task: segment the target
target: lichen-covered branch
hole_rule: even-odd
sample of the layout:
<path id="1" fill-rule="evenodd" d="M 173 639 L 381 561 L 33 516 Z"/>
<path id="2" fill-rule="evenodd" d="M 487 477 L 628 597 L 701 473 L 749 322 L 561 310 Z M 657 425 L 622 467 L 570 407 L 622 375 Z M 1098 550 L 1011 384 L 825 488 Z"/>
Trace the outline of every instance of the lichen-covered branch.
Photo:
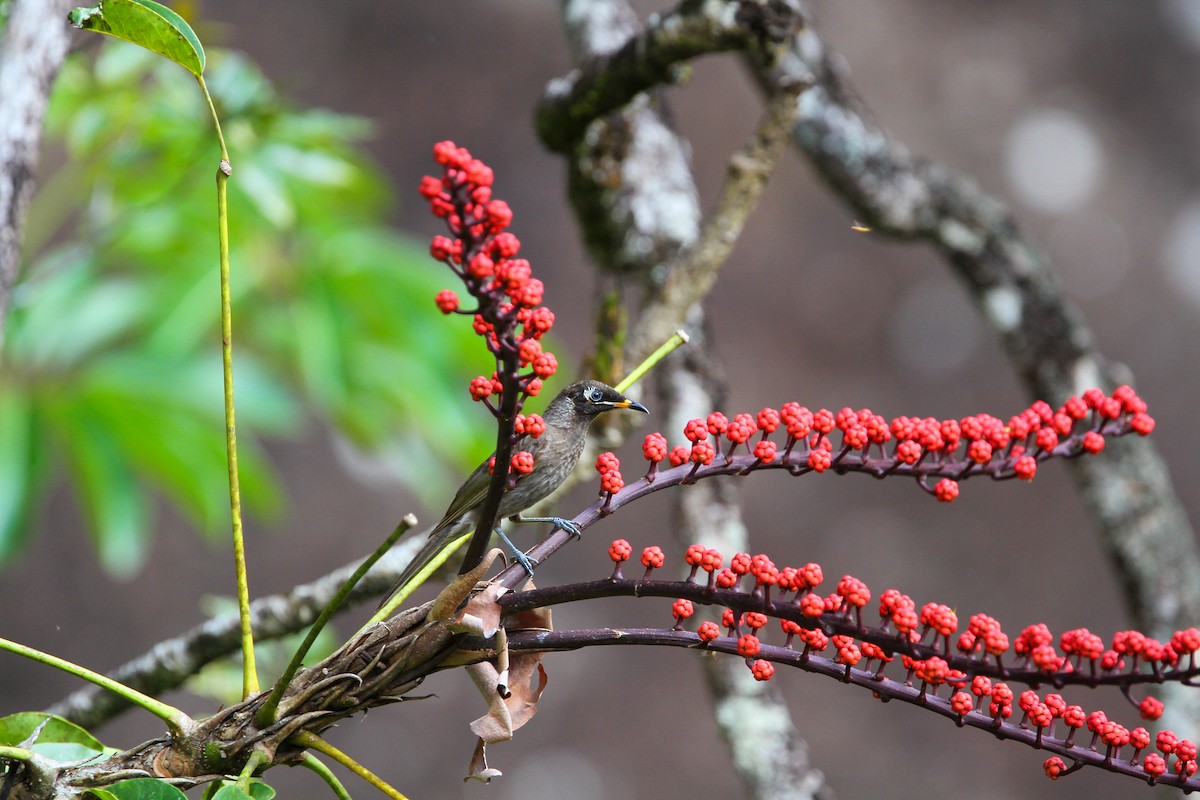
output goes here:
<path id="1" fill-rule="evenodd" d="M 769 51 L 790 38 L 800 28 L 802 19 L 784 6 L 762 0 L 686 0 L 677 7 L 650 19 L 645 27 L 622 39 L 619 47 L 612 48 L 592 37 L 593 47 L 580 47 L 588 37 L 572 34 L 576 54 L 585 54 L 584 63 L 562 78 L 552 81 L 543 94 L 535 120 L 539 136 L 550 150 L 566 153 L 576 146 L 593 120 L 622 108 L 641 93 L 676 81 L 677 71 L 699 56 L 726 51 Z M 600 10 L 596 15 L 611 15 L 609 19 L 588 23 L 583 14 L 568 11 L 567 22 L 574 27 L 605 25 L 620 16 L 621 12 Z"/>
<path id="2" fill-rule="evenodd" d="M 715 211 L 701 228 L 698 198 L 682 141 L 659 116 L 656 102 L 648 95 L 638 95 L 644 84 L 621 100 L 620 108 L 577 129 L 579 118 L 562 127 L 575 138 L 559 140 L 569 155 L 570 195 L 594 260 L 612 276 L 635 275 L 649 298 L 634 326 L 626 356 L 634 363 L 680 324 L 691 310 L 699 322 L 699 302 L 706 296 L 776 162 L 795 91 L 782 92 L 771 105 L 753 141 L 734 159 Z M 805 745 L 777 691 L 749 685 L 725 663 L 708 664 L 716 721 L 730 748 L 734 766 L 755 797 L 830 797 L 821 775 L 809 765 Z M 654 45 L 658 31 L 641 32 L 635 15 L 625 2 L 565 2 L 563 23 L 577 60 L 587 64 L 553 89 L 539 114 L 539 128 L 545 134 L 553 103 L 562 101 L 576 86 L 597 84 L 629 91 L 630 84 L 605 69 Z M 738 14 L 736 3 L 690 3 L 668 14 L 727 11 L 704 18 L 705 25 L 719 18 L 727 24 Z M 720 497 L 725 517 L 740 527 L 735 487 L 716 486 L 702 495 Z M 770 735 L 761 727 L 753 734 L 731 722 L 729 712 L 738 708 L 769 725 Z M 674 405 L 685 392 L 659 392 L 660 402 L 669 416 L 685 412 Z M 660 368 L 662 374 L 681 376 L 679 354 Z M 745 32 L 734 32 L 730 39 L 746 41 Z M 705 382 L 716 378 L 706 371 Z"/>
<path id="3" fill-rule="evenodd" d="M 50 90 L 68 50 L 68 27 L 65 16 L 72 4 L 69 0 L 13 0 L 0 42 L 0 342 L 3 338 L 4 319 L 11 300 L 11 290 L 16 281 L 20 262 L 21 237 L 25 211 L 33 192 L 33 175 L 39 151 L 43 119 Z"/>

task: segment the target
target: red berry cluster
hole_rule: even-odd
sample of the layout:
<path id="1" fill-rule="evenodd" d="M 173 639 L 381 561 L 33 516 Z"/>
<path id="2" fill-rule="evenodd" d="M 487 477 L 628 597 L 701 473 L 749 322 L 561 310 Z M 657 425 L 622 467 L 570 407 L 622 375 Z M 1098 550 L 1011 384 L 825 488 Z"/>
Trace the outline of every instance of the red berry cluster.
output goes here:
<path id="1" fill-rule="evenodd" d="M 1197 771 L 1197 745 L 1167 729 L 1157 733 L 1150 753 L 1151 733 L 1143 726 L 1128 728 L 1099 710 L 1088 712 L 1054 692 L 1039 694 L 1037 686 L 1118 686 L 1136 707 L 1142 720 L 1153 721 L 1163 715 L 1163 703 L 1150 695 L 1136 702 L 1130 692 L 1135 685 L 1168 681 L 1193 682 L 1200 674 L 1195 655 L 1200 649 L 1200 628 L 1180 630 L 1164 643 L 1133 629 L 1115 633 L 1108 644 L 1085 628 L 1070 629 L 1056 638 L 1045 624 L 1029 625 L 1011 639 L 995 618 L 982 613 L 971 615 L 961 633 L 959 616 L 951 606 L 934 602 L 921 605 L 895 588 L 878 595 L 879 626 L 864 625 L 861 611 L 872 602 L 872 592 L 862 580 L 844 575 L 828 595 L 817 592 L 825 578 L 820 564 L 778 568 L 768 556 L 737 553 L 727 562 L 717 550 L 693 543 L 683 557 L 690 571 L 683 583 L 650 581 L 652 572 L 665 564 L 661 548 L 646 547 L 641 560 L 647 571 L 637 584 L 637 594 L 674 595 L 672 631 L 679 632 L 695 612 L 695 603 L 726 603 L 720 624 L 703 620 L 696 629 L 694 645 L 738 654 L 759 680 L 769 680 L 779 662 L 841 676 L 842 680 L 868 687 L 884 699 L 909 693 L 903 698 L 976 727 L 1061 754 L 1044 762 L 1046 774 L 1056 779 L 1088 763 L 1155 782 L 1170 771 L 1174 780 L 1185 781 Z M 612 580 L 621 581 L 620 566 L 634 551 L 626 540 L 616 540 L 608 553 L 617 564 Z M 781 645 L 768 644 L 763 636 L 771 616 L 778 618 L 785 638 Z M 904 678 L 889 678 L 885 670 L 898 654 Z M 1084 726 L 1092 735 L 1089 744 L 1077 744 L 1075 738 Z M 941 686 L 951 687 L 949 698 L 938 697 Z M 1016 694 L 1012 683 L 1033 687 Z M 1014 724 L 1014 708 L 1022 712 Z"/>
<path id="2" fill-rule="evenodd" d="M 914 476 L 923 488 L 942 502 L 951 502 L 959 495 L 959 481 L 978 474 L 994 478 L 1032 480 L 1041 462 L 1054 457 L 1069 458 L 1101 452 L 1107 437 L 1135 433 L 1145 436 L 1154 429 L 1154 420 L 1146 412 L 1146 403 L 1128 386 L 1121 386 L 1109 396 L 1096 388 L 1069 399 L 1056 410 L 1041 400 L 1005 421 L 987 414 L 944 420 L 902 416 L 888 420 L 868 409 L 811 410 L 793 401 L 777 409 L 766 407 L 756 414 L 740 413 L 731 420 L 719 411 L 687 422 L 683 433 L 689 444 L 669 448 L 663 435 L 655 432 L 644 439 L 643 452 L 650 465 L 645 478 L 648 484 L 658 476 L 658 463 L 666 459 L 672 468 L 686 467 L 685 483 L 710 474 L 743 473 L 769 466 L 785 467 L 795 474 L 810 472 L 864 472 L 879 478 L 894 474 Z M 782 429 L 782 443 L 769 438 Z M 930 478 L 940 478 L 935 485 L 929 485 Z"/>
<path id="3" fill-rule="evenodd" d="M 506 202 L 492 197 L 494 175 L 491 168 L 451 141 L 443 141 L 434 146 L 434 159 L 442 168 L 442 177 L 425 176 L 420 183 L 420 194 L 427 200 L 434 215 L 445 220 L 449 235 L 434 236 L 430 249 L 432 257 L 446 264 L 463 283 L 466 290 L 476 302 L 476 308 L 464 310 L 455 291 L 444 290 L 435 297 L 436 306 L 445 314 L 457 313 L 473 316 L 473 329 L 484 338 L 498 365 L 491 377 L 480 376 L 471 381 L 469 389 L 471 397 L 488 405 L 496 415 L 500 413 L 488 398 L 502 396 L 507 379 L 520 394 L 517 408 L 525 397 L 539 394 L 543 381 L 554 374 L 558 364 L 553 354 L 543 349 L 540 340 L 554 325 L 554 313 L 542 305 L 544 284 L 533 276 L 529 261 L 517 257 L 522 243 L 508 230 L 513 214 Z"/>
<path id="4" fill-rule="evenodd" d="M 600 495 L 606 498 L 605 504 L 601 509 L 601 514 L 606 513 L 608 506 L 612 499 L 625 485 L 619 469 L 620 465 L 619 459 L 612 452 L 606 452 L 599 455 L 594 465 L 601 478 Z"/>

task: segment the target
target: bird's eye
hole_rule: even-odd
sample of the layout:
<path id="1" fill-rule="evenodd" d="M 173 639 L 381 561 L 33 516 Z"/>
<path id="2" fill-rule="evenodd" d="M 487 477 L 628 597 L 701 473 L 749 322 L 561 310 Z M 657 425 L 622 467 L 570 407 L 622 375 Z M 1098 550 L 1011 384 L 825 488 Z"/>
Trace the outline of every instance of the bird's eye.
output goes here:
<path id="1" fill-rule="evenodd" d="M 585 399 L 589 402 L 594 403 L 599 402 L 602 398 L 602 392 L 596 388 L 589 388 L 585 394 Z"/>

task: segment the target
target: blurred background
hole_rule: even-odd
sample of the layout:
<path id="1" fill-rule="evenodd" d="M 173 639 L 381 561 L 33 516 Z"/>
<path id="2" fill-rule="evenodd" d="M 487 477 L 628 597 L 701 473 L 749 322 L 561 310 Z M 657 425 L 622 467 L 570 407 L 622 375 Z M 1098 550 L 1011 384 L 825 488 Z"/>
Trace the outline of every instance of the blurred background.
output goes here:
<path id="1" fill-rule="evenodd" d="M 487 416 L 471 406 L 464 386 L 487 365 L 458 320 L 437 315 L 431 296 L 452 282 L 421 251 L 438 228 L 414 192 L 436 141 L 450 137 L 490 164 L 554 312 L 560 365 L 578 365 L 590 346 L 593 276 L 565 197 L 565 165 L 541 149 L 530 123 L 543 86 L 571 66 L 553 3 L 206 0 L 182 7 L 213 52 L 213 84 L 233 151 L 238 335 L 247 338 L 238 390 L 250 459 L 248 541 L 253 595 L 282 591 L 370 551 L 404 512 L 436 520 L 459 479 L 488 449 Z M 225 529 L 218 370 L 211 331 L 217 303 L 211 227 L 211 144 L 196 94 L 184 72 L 90 40 L 59 86 L 23 286 L 9 323 L 8 387 L 9 420 L 29 420 L 26 456 L 39 486 L 8 511 L 0 601 L 7 610 L 4 635 L 103 671 L 205 618 L 200 597 L 234 593 Z M 813 1 L 814 22 L 880 123 L 915 152 L 957 167 L 1010 205 L 1028 232 L 1048 250 L 1066 292 L 1083 311 L 1105 355 L 1130 366 L 1158 424 L 1155 437 L 1193 519 L 1200 509 L 1184 470 L 1200 438 L 1189 418 L 1198 387 L 1194 341 L 1200 318 L 1200 5 L 1196 2 Z M 855 221 L 794 153 L 788 153 L 707 304 L 731 385 L 730 414 L 795 400 L 811 407 L 867 406 L 884 415 L 1013 415 L 1030 402 L 956 280 L 931 249 L 850 230 Z M 1012 635 L 1032 622 L 1109 634 L 1129 621 L 1063 465 L 1047 464 L 1032 484 L 967 482 L 955 504 L 943 507 L 909 483 L 857 477 L 758 475 L 743 484 L 753 545 L 782 565 L 818 560 L 832 579 L 849 572 L 872 586 L 997 617 Z M 489 755 L 506 776 L 488 789 L 460 783 L 474 744 L 466 725 L 485 709 L 463 674 L 438 675 L 423 688 L 438 695 L 344 723 L 330 738 L 412 797 L 738 797 L 740 790 L 713 727 L 694 653 L 605 648 L 548 658 L 550 684 L 535 721 Z M 808 674 L 776 673 L 818 766 L 841 797 L 962 793 L 981 798 L 1127 796 L 1129 780 L 1087 769 L 1053 785 L 1042 776 L 1040 754 Z M 754 128 L 762 101 L 735 57 L 708 57 L 667 99 L 677 127 L 688 140 L 703 202 L 710 205 L 730 154 Z M 549 565 L 542 582 L 607 574 L 606 543 L 623 536 L 636 547 L 666 542 L 666 498 L 655 495 L 601 524 Z M 43 708 L 76 685 L 62 674 L 4 656 L 0 704 L 5 711 Z M 618 602 L 556 609 L 559 627 L 666 623 L 668 604 Z M 160 732 L 156 721 L 134 712 L 96 732 L 108 744 L 129 745 Z M 1067 700 L 1105 709 L 1132 726 L 1137 714 L 1116 695 L 1073 694 Z M 307 775 L 271 775 L 290 796 L 320 792 Z M 653 414 L 622 454 L 631 480 L 639 437 L 662 423 Z M 214 701 L 181 693 L 168 699 L 200 714 Z M 557 511 L 572 513 L 592 499 L 589 485 Z M 139 445 L 149 431 L 179 447 Z"/>

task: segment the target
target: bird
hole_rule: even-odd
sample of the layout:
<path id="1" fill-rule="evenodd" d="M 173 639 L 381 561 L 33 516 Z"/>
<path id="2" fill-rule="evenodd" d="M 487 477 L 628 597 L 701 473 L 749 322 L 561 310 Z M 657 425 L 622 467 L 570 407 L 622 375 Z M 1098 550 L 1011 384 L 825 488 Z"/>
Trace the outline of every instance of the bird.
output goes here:
<path id="1" fill-rule="evenodd" d="M 546 429 L 536 439 L 526 434 L 514 444 L 513 452 L 528 451 L 534 456 L 533 470 L 519 477 L 501 498 L 498 517 L 516 522 L 549 522 L 578 536 L 580 532 L 572 522 L 558 517 L 521 517 L 520 513 L 548 496 L 561 485 L 572 472 L 585 447 L 587 434 L 591 423 L 601 414 L 614 409 L 627 409 L 650 413 L 644 405 L 626 398 L 614 388 L 595 380 L 583 380 L 567 386 L 550 403 L 543 414 Z M 459 488 L 441 520 L 428 533 L 428 540 L 403 570 L 386 596 L 381 607 L 412 580 L 446 545 L 478 526 L 480 510 L 484 504 L 491 479 L 488 459 L 479 465 Z M 532 563 L 510 543 L 498 527 L 497 532 L 514 551 L 519 562 L 532 574 Z"/>

